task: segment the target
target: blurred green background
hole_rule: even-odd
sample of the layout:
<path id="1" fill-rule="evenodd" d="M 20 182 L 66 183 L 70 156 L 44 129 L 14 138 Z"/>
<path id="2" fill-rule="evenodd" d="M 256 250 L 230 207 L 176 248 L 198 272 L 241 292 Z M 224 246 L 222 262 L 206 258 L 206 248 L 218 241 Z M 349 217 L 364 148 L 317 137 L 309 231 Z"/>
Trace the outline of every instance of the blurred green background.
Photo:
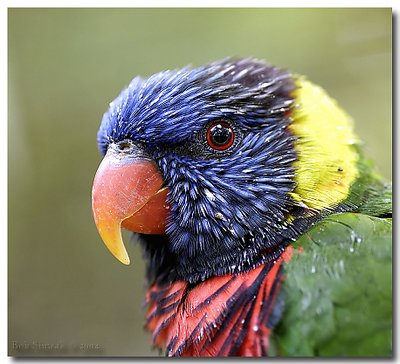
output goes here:
<path id="1" fill-rule="evenodd" d="M 91 214 L 91 184 L 100 159 L 96 144 L 96 133 L 103 113 L 122 88 L 137 74 L 145 76 L 164 69 L 176 68 L 189 64 L 196 66 L 231 55 L 257 57 L 305 75 L 325 88 L 354 117 L 357 131 L 366 144 L 367 154 L 375 160 L 380 171 L 386 178 L 391 179 L 391 58 L 391 9 L 63 9 L 9 9 L 8 21 L 9 91 L 8 158 L 9 220 L 9 355 L 135 355 L 158 355 L 158 351 L 151 349 L 150 335 L 143 331 L 144 312 L 141 306 L 144 295 L 144 269 L 140 251 L 133 242 L 127 247 L 133 264 L 126 268 L 109 254 L 98 235 Z"/>

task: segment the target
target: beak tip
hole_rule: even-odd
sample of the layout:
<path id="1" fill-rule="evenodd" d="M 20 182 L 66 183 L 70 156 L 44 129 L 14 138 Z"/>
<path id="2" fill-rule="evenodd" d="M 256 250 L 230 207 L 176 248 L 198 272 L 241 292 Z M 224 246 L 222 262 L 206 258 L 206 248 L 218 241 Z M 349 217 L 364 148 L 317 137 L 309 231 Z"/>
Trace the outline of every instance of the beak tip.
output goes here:
<path id="1" fill-rule="evenodd" d="M 129 257 L 125 257 L 127 258 L 122 258 L 118 260 L 123 264 L 127 266 L 130 265 L 130 261 Z"/>
<path id="2" fill-rule="evenodd" d="M 118 261 L 127 266 L 130 264 L 130 259 L 128 254 L 124 246 L 122 239 L 116 239 L 117 243 L 118 241 L 117 250 L 114 245 L 109 244 L 108 245 L 106 240 L 106 245 L 112 254 Z"/>

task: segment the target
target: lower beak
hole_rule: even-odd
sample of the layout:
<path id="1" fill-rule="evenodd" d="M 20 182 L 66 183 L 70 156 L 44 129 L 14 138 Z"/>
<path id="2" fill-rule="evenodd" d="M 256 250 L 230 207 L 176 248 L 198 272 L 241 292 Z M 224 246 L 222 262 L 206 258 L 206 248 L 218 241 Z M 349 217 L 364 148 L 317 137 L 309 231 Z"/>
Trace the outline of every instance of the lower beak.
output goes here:
<path id="1" fill-rule="evenodd" d="M 130 260 L 122 240 L 121 226 L 132 231 L 145 234 L 164 234 L 168 210 L 169 206 L 166 201 L 168 189 L 163 186 L 164 182 L 161 173 L 154 162 L 139 153 L 118 153 L 114 148 L 110 148 L 100 165 L 94 179 L 92 193 L 92 207 L 96 226 L 103 241 L 114 256 L 124 264 L 129 264 Z"/>

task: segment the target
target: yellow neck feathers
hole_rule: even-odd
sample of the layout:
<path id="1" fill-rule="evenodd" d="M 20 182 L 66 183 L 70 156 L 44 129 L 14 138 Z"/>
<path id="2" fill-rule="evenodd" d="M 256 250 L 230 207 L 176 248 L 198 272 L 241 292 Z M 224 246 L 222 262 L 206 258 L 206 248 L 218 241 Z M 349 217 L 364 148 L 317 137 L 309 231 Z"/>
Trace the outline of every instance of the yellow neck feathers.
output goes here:
<path id="1" fill-rule="evenodd" d="M 305 204 L 308 208 L 320 210 L 333 208 L 348 197 L 350 187 L 358 176 L 357 163 L 359 156 L 354 145 L 358 143 L 357 137 L 353 134 L 352 120 L 323 89 L 300 77 L 296 82 L 296 89 L 293 94 L 296 104 L 292 115 L 293 121 L 289 127 L 290 131 L 298 138 L 295 144 L 295 148 L 298 153 L 298 159 L 295 165 L 297 186 L 291 196 L 301 204 Z"/>

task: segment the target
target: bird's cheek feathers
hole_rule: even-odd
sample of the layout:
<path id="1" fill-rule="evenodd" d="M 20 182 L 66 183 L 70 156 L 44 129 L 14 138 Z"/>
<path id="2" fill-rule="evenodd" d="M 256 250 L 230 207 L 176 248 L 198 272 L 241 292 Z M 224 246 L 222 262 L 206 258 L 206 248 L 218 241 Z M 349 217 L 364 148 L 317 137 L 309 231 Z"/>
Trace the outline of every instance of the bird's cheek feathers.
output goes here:
<path id="1" fill-rule="evenodd" d="M 163 177 L 153 161 L 136 153 L 134 157 L 131 153 L 120 153 L 113 148 L 109 148 L 108 152 L 100 164 L 94 179 L 92 193 L 92 206 L 95 222 L 100 235 L 106 245 L 113 255 L 124 264 L 129 264 L 130 260 L 123 243 L 121 233 L 121 226 L 135 232 L 147 234 L 164 234 L 168 209 L 166 198 L 168 190 L 164 185 Z"/>

